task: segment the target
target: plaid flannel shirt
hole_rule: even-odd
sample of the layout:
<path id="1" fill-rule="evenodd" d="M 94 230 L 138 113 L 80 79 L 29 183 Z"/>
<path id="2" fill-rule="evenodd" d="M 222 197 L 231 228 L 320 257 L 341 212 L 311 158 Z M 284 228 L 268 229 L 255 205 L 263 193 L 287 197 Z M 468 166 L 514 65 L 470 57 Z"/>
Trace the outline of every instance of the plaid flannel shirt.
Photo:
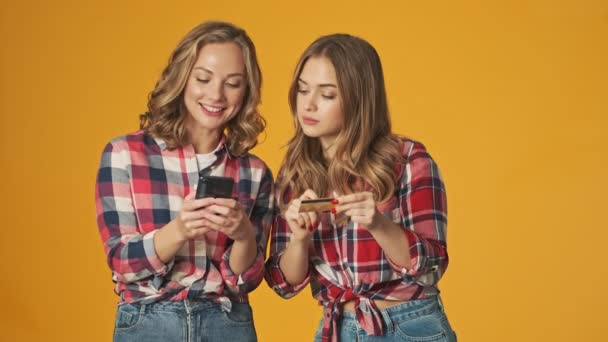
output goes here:
<path id="1" fill-rule="evenodd" d="M 163 263 L 156 254 L 153 240 L 155 233 L 178 215 L 184 198 L 198 183 L 199 171 L 195 152 L 192 144 L 169 151 L 165 142 L 139 131 L 112 140 L 104 149 L 97 178 L 96 193 L 97 221 L 108 263 L 120 302 L 134 302 L 149 303 L 163 300 L 178 301 L 186 299 L 209 298 L 222 304 L 223 309 L 230 311 L 231 301 L 244 302 L 248 300 L 247 293 L 255 289 L 263 279 L 265 251 L 273 215 L 273 180 L 271 172 L 262 160 L 250 154 L 239 157 L 232 156 L 227 150 L 224 137 L 216 151 L 217 161 L 201 172 L 208 175 L 232 177 L 235 181 L 233 195 L 240 203 L 255 228 L 258 253 L 252 265 L 241 274 L 236 274 L 230 269 L 229 260 L 233 241 L 222 233 L 210 232 L 199 238 L 187 241 L 169 262 Z"/>
<path id="2" fill-rule="evenodd" d="M 447 268 L 448 258 L 446 246 L 447 205 L 444 185 L 437 166 L 422 144 L 408 139 L 402 139 L 402 149 L 405 165 L 396 168 L 400 179 L 395 195 L 392 199 L 378 206 L 380 212 L 402 227 L 408 241 L 411 258 L 411 267 L 407 269 L 398 266 L 388 259 L 379 245 L 367 230 L 350 221 L 342 226 L 335 224 L 335 214 L 323 213 L 319 216 L 320 223 L 313 235 L 310 250 L 309 275 L 299 284 L 288 284 L 279 266 L 280 259 L 290 240 L 291 233 L 285 218 L 276 214 L 271 238 L 270 257 L 266 263 L 266 281 L 281 297 L 289 298 L 295 295 L 310 282 L 313 296 L 325 307 L 324 314 L 323 341 L 338 341 L 337 322 L 341 314 L 340 304 L 354 299 L 357 320 L 364 330 L 373 335 L 383 335 L 381 314 L 372 300 L 377 299 L 400 301 L 427 298 L 438 294 L 437 283 Z M 294 195 L 288 190 L 283 203 L 288 203 Z"/>

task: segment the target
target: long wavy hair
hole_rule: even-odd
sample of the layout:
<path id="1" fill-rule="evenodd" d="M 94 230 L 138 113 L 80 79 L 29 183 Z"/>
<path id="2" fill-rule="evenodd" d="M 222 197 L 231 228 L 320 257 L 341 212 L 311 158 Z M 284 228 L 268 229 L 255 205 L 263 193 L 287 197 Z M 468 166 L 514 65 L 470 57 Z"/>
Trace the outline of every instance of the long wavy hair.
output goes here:
<path id="1" fill-rule="evenodd" d="M 227 147 L 232 154 L 238 156 L 245 154 L 256 145 L 258 136 L 265 128 L 265 121 L 256 108 L 260 103 L 262 78 L 253 42 L 244 30 L 226 22 L 206 22 L 196 27 L 181 40 L 173 52 L 154 89 L 149 95 L 148 104 L 148 111 L 140 116 L 140 128 L 152 136 L 163 139 L 171 149 L 186 145 L 191 141 L 185 126 L 187 115 L 187 110 L 184 103 L 184 91 L 188 79 L 202 47 L 211 43 L 220 43 L 233 42 L 240 46 L 244 58 L 245 64 L 247 85 L 242 105 L 238 112 L 225 126 Z"/>
<path id="2" fill-rule="evenodd" d="M 330 189 L 342 195 L 360 191 L 372 191 L 375 199 L 381 202 L 388 200 L 395 192 L 397 179 L 396 172 L 403 163 L 400 147 L 400 138 L 392 133 L 383 74 L 380 59 L 375 49 L 366 40 L 346 34 L 334 34 L 318 38 L 305 51 L 297 64 L 289 91 L 289 102 L 295 125 L 295 134 L 288 143 L 288 149 L 279 174 L 278 197 L 280 206 L 284 208 L 288 188 L 295 198 L 308 189 L 312 189 L 320 196 L 328 195 Z M 333 160 L 325 160 L 319 138 L 306 137 L 297 119 L 297 102 L 298 80 L 305 64 L 312 57 L 326 57 L 335 69 L 344 118 L 343 126 L 334 143 L 335 153 Z"/>

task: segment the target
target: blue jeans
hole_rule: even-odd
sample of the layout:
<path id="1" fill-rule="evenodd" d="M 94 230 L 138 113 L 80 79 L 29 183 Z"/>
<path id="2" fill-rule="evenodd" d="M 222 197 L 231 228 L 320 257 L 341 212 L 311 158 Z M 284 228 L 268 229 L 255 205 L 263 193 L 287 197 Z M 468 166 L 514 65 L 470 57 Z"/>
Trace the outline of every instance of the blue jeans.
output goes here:
<path id="1" fill-rule="evenodd" d="M 232 303 L 232 309 L 230 313 L 222 311 L 220 304 L 210 300 L 187 300 L 175 302 L 164 301 L 150 304 L 122 304 L 118 306 L 115 322 L 114 341 L 118 342 L 149 341 L 170 342 L 174 341 L 197 342 L 257 341 L 253 320 L 252 310 L 249 304 Z"/>
<path id="2" fill-rule="evenodd" d="M 381 310 L 384 332 L 384 336 L 378 336 L 368 335 L 361 327 L 357 321 L 354 313 L 344 312 L 338 322 L 339 340 L 343 342 L 354 342 L 381 341 L 385 342 L 396 341 L 423 342 L 435 341 L 456 342 L 456 336 L 449 323 L 438 296 L 432 298 L 410 301 Z M 322 318 L 315 336 L 315 342 L 321 342 L 323 322 Z"/>

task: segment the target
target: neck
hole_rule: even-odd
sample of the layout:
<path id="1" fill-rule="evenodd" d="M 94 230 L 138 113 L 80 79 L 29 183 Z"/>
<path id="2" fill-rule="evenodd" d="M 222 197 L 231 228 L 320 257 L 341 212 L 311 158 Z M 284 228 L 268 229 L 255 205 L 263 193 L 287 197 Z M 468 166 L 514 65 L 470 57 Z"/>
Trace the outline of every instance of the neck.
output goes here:
<path id="1" fill-rule="evenodd" d="M 322 147 L 323 153 L 324 158 L 329 161 L 330 160 L 334 158 L 336 149 L 335 146 L 335 137 L 327 138 L 329 137 L 320 137 L 319 139 Z"/>
<path id="2" fill-rule="evenodd" d="M 193 128 L 189 130 L 190 141 L 193 146 L 196 153 L 201 154 L 209 153 L 213 151 L 217 146 L 219 142 L 221 135 L 221 130 L 209 130 L 202 128 Z"/>

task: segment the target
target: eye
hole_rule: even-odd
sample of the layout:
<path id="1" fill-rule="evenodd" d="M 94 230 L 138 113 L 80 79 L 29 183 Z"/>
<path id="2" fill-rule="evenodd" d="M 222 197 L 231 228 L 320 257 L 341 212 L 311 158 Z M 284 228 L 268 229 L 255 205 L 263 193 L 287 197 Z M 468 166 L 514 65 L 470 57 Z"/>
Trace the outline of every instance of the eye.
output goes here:
<path id="1" fill-rule="evenodd" d="M 209 81 L 211 80 L 207 79 L 196 78 L 197 81 L 203 83 L 209 83 Z"/>
<path id="2" fill-rule="evenodd" d="M 309 91 L 307 90 L 302 89 L 298 89 L 297 92 L 304 95 L 309 93 Z"/>
<path id="3" fill-rule="evenodd" d="M 323 93 L 322 97 L 325 99 L 330 100 L 332 100 L 337 96 L 333 95 L 324 95 Z"/>
<path id="4" fill-rule="evenodd" d="M 226 83 L 226 87 L 227 86 L 231 88 L 238 88 L 242 85 L 239 83 Z"/>

